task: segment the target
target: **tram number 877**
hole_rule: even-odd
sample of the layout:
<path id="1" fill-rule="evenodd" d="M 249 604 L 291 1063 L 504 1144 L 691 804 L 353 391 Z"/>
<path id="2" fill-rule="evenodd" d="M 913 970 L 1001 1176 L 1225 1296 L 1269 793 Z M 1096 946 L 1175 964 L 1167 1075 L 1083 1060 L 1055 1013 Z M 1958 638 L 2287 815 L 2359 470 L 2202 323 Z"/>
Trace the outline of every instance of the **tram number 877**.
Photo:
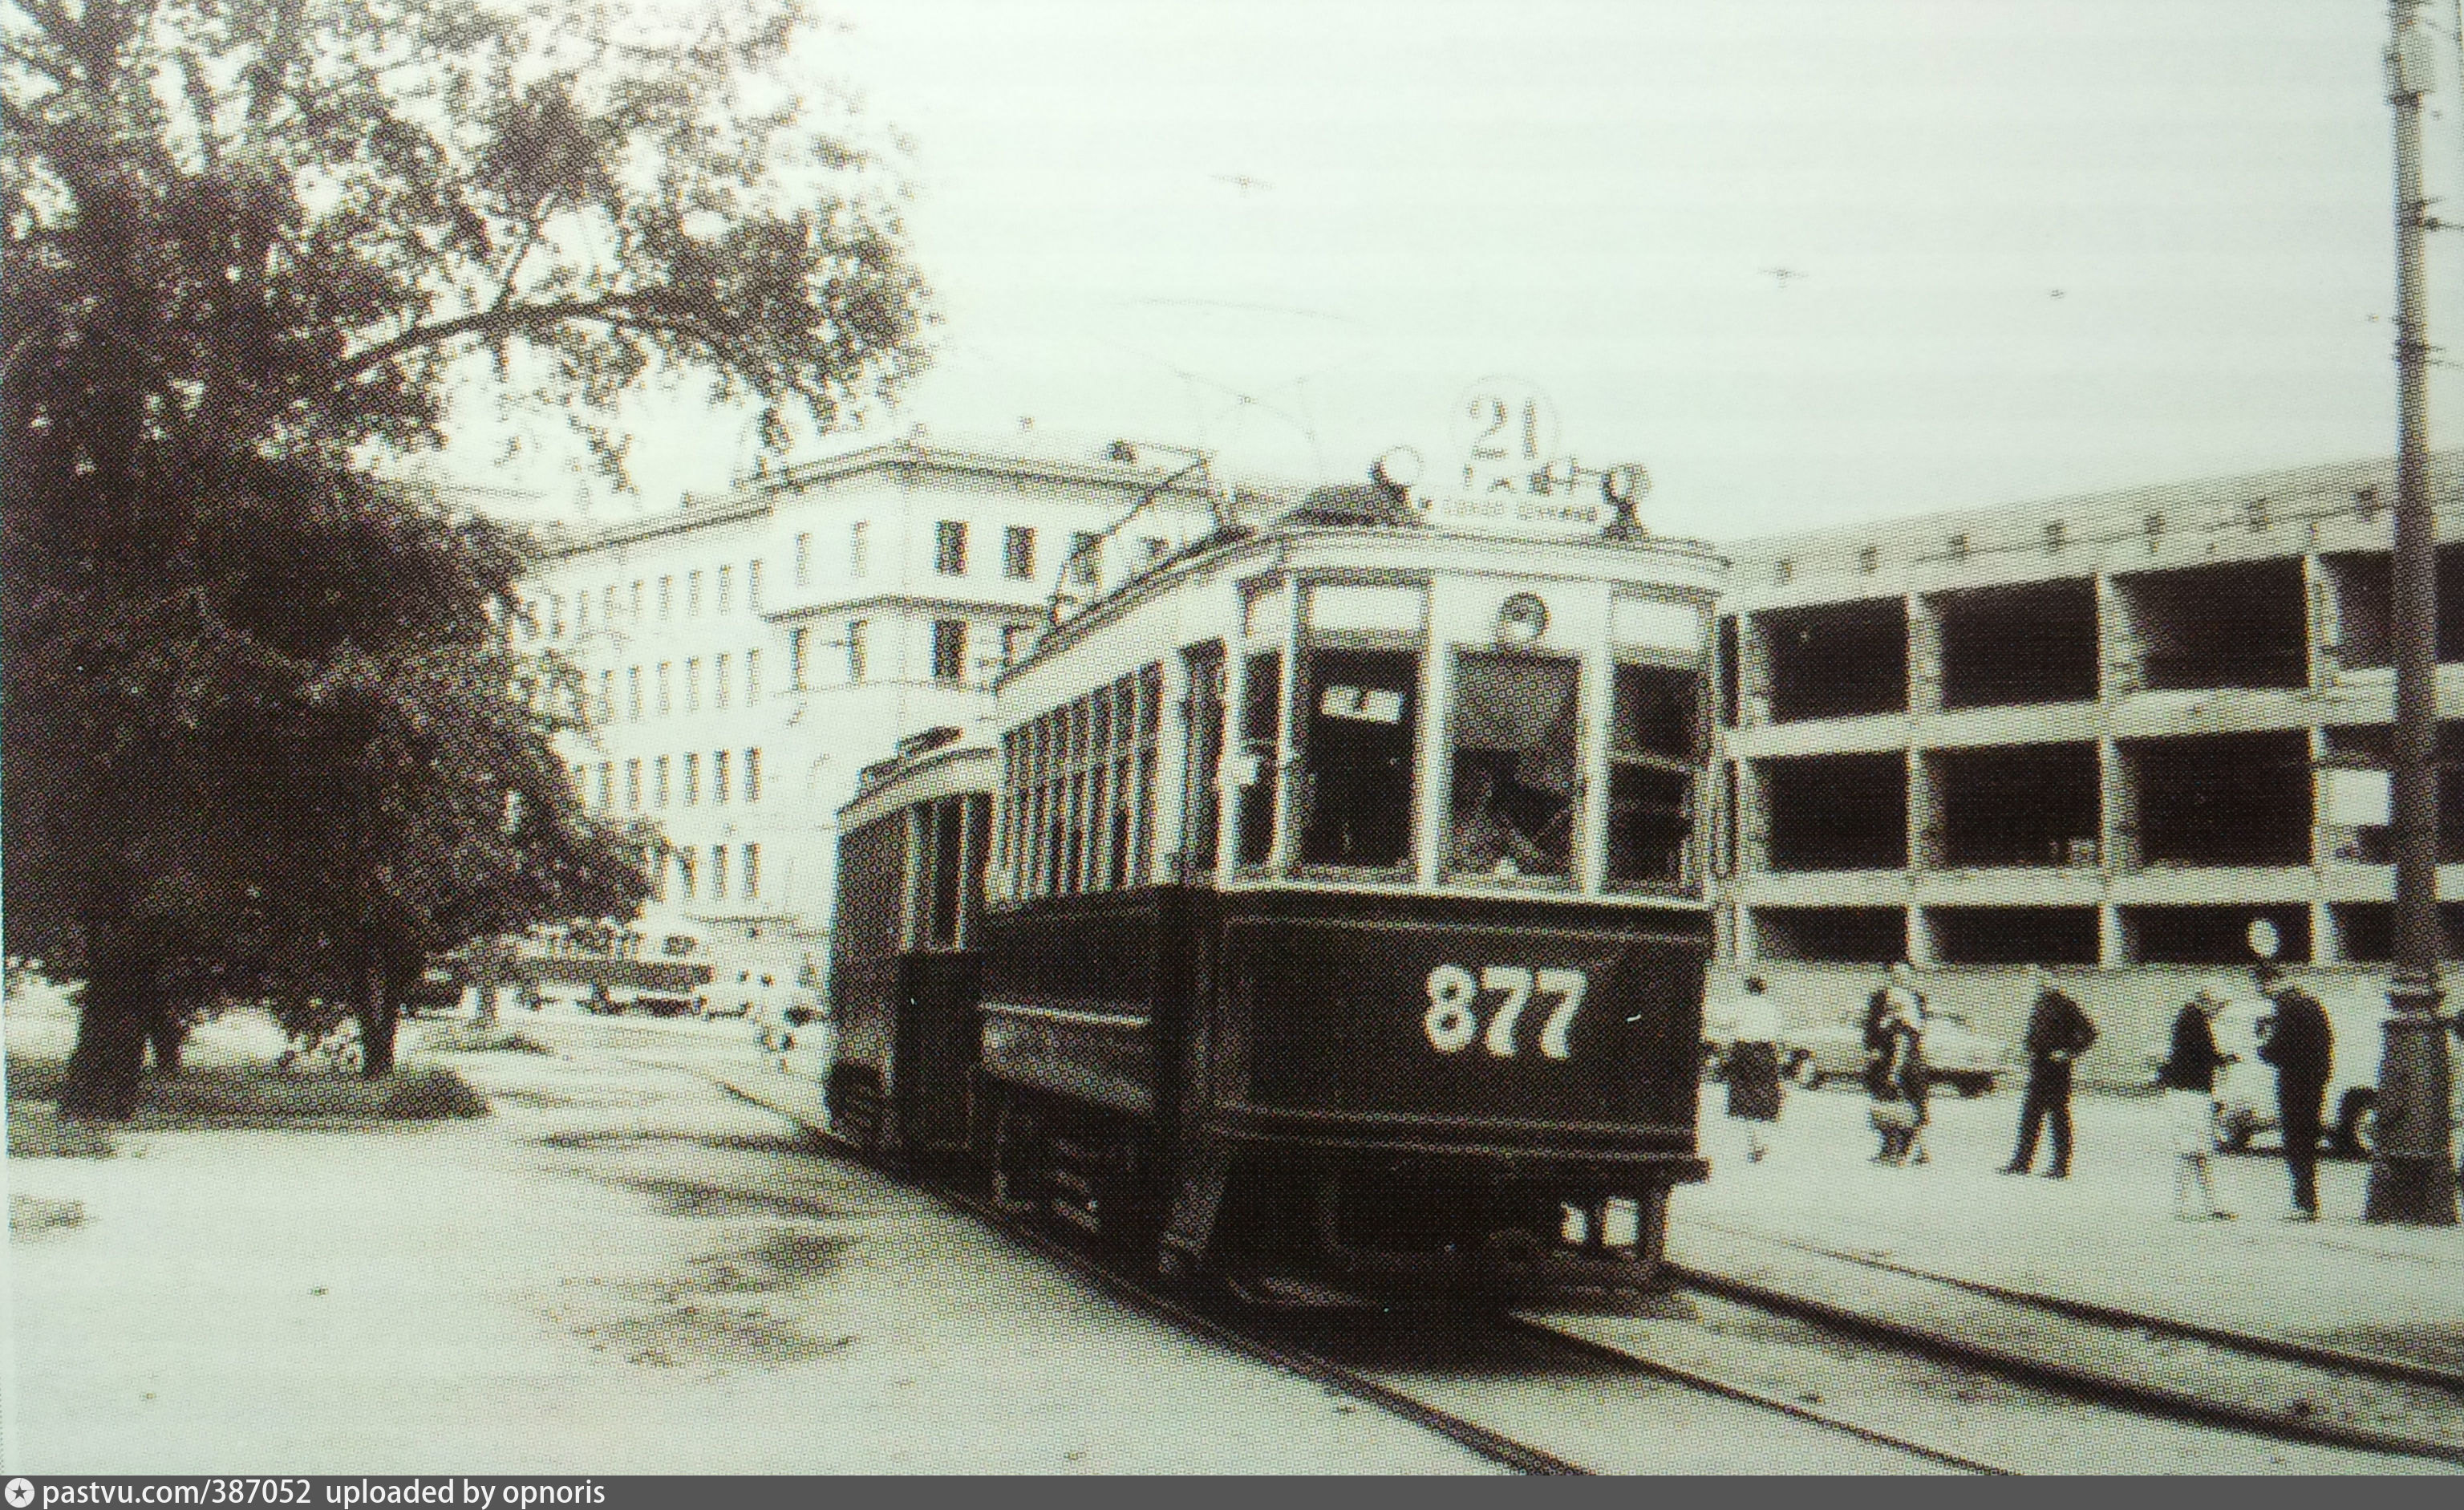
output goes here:
<path id="1" fill-rule="evenodd" d="M 1569 1033 L 1583 1001 L 1589 980 L 1579 969 L 1487 966 L 1476 976 L 1463 966 L 1449 963 L 1433 967 L 1425 981 L 1429 1003 L 1423 1023 L 1427 1039 L 1442 1055 L 1465 1051 L 1477 1036 L 1490 1055 L 1503 1058 L 1517 1055 L 1517 1032 L 1528 1017 L 1536 1017 L 1535 998 L 1554 998 L 1535 1038 L 1538 1051 L 1545 1057 L 1562 1060 L 1570 1056 Z M 1502 997 L 1484 1028 L 1478 1005 L 1484 993 L 1497 993 Z"/>

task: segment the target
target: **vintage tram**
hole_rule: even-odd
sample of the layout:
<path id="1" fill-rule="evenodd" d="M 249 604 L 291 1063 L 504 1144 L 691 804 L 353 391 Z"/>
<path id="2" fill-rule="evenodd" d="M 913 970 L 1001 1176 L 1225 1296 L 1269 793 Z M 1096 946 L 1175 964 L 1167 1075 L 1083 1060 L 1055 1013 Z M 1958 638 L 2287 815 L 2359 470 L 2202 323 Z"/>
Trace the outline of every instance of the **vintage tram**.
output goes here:
<path id="1" fill-rule="evenodd" d="M 960 1154 L 979 1162 L 1000 1197 L 1154 1249 L 1167 1271 L 1474 1285 L 1645 1281 L 1659 1258 L 1670 1188 L 1705 1175 L 1694 1139 L 1702 982 L 1711 941 L 1703 886 L 1711 608 L 1725 564 L 1707 547 L 1617 527 L 1523 537 L 1441 525 L 1388 493 L 1365 506 L 1316 506 L 1249 529 L 1231 526 L 1055 624 L 998 683 L 997 748 L 919 750 L 887 766 L 846 813 L 833 993 L 842 1021 L 831 1104 L 851 1135 L 886 1151 Z"/>

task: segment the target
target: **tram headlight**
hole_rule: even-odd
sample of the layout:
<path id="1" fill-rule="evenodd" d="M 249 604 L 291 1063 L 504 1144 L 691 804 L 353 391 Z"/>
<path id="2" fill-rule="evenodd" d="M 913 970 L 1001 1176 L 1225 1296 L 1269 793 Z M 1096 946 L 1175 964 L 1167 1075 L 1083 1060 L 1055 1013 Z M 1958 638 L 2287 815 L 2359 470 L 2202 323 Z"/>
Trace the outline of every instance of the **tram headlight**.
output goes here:
<path id="1" fill-rule="evenodd" d="M 1549 611 L 1544 601 L 1533 593 L 1518 592 L 1507 598 L 1500 607 L 1495 633 L 1497 643 L 1504 648 L 1524 648 L 1537 643 L 1546 633 L 1549 622 Z"/>

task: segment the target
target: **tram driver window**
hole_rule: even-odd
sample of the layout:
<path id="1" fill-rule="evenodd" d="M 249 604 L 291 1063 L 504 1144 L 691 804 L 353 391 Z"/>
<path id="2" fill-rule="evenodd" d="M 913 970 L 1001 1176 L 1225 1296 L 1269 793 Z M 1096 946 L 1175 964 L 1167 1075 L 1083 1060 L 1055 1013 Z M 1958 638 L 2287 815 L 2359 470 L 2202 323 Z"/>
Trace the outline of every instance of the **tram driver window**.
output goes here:
<path id="1" fill-rule="evenodd" d="M 1236 841 L 1238 864 L 1254 867 L 1265 864 L 1271 855 L 1280 771 L 1281 654 L 1267 653 L 1248 656 L 1244 668 L 1240 750 L 1234 773 L 1238 784 Z"/>
<path id="2" fill-rule="evenodd" d="M 1302 864 L 1385 868 L 1403 864 L 1410 847 L 1419 656 L 1413 652 L 1316 650 L 1306 659 L 1303 774 L 1297 792 Z"/>
<path id="3" fill-rule="evenodd" d="M 1449 727 L 1453 763 L 1444 872 L 1449 878 L 1571 877 L 1581 782 L 1578 663 L 1573 660 L 1482 653 L 1462 655 L 1458 662 Z"/>
<path id="4" fill-rule="evenodd" d="M 1621 889 L 1684 885 L 1690 879 L 1688 863 L 1702 745 L 1701 677 L 1695 672 L 1638 664 L 1619 664 L 1616 669 L 1610 757 L 1611 786 L 1606 855 L 1607 884 Z"/>

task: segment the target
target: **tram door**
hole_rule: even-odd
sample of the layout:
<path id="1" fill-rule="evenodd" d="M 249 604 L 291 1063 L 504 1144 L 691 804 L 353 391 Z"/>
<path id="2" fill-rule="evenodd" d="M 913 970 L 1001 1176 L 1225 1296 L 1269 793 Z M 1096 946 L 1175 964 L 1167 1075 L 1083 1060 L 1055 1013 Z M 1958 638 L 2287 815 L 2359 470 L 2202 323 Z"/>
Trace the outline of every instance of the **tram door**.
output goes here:
<path id="1" fill-rule="evenodd" d="M 895 1096 L 898 1120 L 913 1142 L 928 1146 L 958 1147 L 966 1143 L 972 1069 L 979 1053 L 981 966 L 973 937 L 982 906 L 982 855 L 989 837 L 990 798 L 980 792 L 940 798 L 915 809 L 910 950 L 902 961 Z"/>

